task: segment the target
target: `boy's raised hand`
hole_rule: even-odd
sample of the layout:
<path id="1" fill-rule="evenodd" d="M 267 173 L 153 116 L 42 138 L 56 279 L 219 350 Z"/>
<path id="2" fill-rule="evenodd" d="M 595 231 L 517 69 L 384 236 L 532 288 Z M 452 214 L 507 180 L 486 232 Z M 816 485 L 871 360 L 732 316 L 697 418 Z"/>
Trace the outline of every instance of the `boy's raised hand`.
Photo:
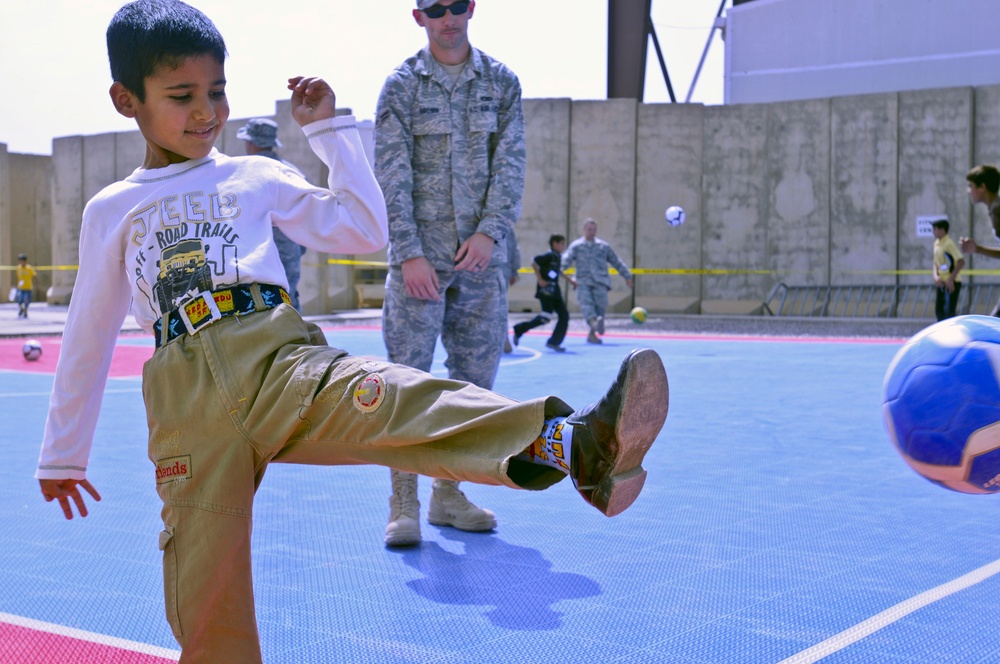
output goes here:
<path id="1" fill-rule="evenodd" d="M 70 497 L 76 505 L 81 517 L 86 517 L 88 513 L 85 503 L 77 487 L 78 485 L 83 488 L 97 501 L 102 500 L 99 494 L 88 480 L 63 479 L 59 480 L 51 479 L 40 479 L 39 481 L 42 493 L 46 501 L 58 500 L 67 520 L 71 520 L 73 516 L 73 509 L 69 501 Z"/>
<path id="2" fill-rule="evenodd" d="M 293 118 L 301 126 L 320 120 L 334 117 L 336 109 L 335 105 L 336 99 L 333 89 L 325 80 L 315 77 L 299 77 L 289 78 L 288 89 L 292 90 L 291 101 L 291 110 Z"/>

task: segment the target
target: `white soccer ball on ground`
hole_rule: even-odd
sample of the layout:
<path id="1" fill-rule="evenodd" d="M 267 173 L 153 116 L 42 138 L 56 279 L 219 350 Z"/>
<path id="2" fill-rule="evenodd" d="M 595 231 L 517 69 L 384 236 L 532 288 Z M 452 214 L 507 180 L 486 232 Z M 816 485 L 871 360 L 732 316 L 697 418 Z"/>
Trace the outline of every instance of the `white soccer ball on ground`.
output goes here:
<path id="1" fill-rule="evenodd" d="M 42 356 L 42 346 L 37 340 L 31 339 L 25 342 L 22 348 L 22 354 L 27 361 L 36 361 Z"/>

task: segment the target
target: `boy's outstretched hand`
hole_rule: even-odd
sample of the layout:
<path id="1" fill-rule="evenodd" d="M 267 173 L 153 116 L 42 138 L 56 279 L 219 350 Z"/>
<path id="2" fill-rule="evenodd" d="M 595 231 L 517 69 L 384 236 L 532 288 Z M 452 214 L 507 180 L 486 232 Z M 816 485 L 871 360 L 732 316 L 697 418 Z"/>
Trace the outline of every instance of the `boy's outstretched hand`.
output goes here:
<path id="1" fill-rule="evenodd" d="M 86 517 L 88 513 L 84 500 L 77 487 L 78 485 L 88 492 L 94 500 L 100 501 L 101 497 L 88 480 L 63 479 L 59 480 L 49 479 L 39 479 L 41 490 L 46 502 L 50 502 L 55 499 L 59 502 L 67 521 L 73 519 L 73 509 L 69 501 L 70 497 L 76 505 L 81 517 Z"/>
<path id="2" fill-rule="evenodd" d="M 291 110 L 293 118 L 301 126 L 320 120 L 334 117 L 336 109 L 335 105 L 336 97 L 332 88 L 324 79 L 313 77 L 299 77 L 289 78 L 288 89 L 292 90 L 291 103 Z"/>

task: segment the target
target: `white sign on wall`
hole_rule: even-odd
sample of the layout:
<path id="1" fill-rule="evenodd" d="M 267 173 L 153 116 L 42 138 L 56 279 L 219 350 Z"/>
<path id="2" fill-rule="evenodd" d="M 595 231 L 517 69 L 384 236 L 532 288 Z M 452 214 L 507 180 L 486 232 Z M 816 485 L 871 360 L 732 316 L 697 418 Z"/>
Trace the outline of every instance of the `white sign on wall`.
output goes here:
<path id="1" fill-rule="evenodd" d="M 932 223 L 940 220 L 947 221 L 948 219 L 946 215 L 933 215 L 929 216 L 916 216 L 916 237 L 919 238 L 933 237 Z"/>

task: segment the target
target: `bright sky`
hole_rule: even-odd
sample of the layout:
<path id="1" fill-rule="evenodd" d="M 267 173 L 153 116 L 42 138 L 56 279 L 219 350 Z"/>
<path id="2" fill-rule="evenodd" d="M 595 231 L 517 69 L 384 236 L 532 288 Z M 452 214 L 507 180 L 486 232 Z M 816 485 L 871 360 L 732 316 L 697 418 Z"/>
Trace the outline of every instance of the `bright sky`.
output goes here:
<path id="1" fill-rule="evenodd" d="M 273 114 L 276 100 L 286 98 L 286 78 L 295 75 L 319 75 L 334 86 L 339 107 L 350 107 L 359 119 L 372 118 L 379 91 L 389 71 L 427 42 L 424 31 L 412 19 L 413 0 L 188 0 L 216 23 L 228 45 L 227 88 L 233 118 Z M 6 143 L 10 152 L 51 154 L 51 140 L 56 137 L 133 130 L 134 124 L 116 114 L 107 95 L 111 82 L 106 56 L 105 29 L 122 0 L 3 0 L 0 16 L 0 143 Z M 520 77 L 525 98 L 564 97 L 575 99 L 605 99 L 607 74 L 607 0 L 477 0 L 475 15 L 469 25 L 470 43 L 509 65 Z M 652 17 L 676 97 L 684 102 L 721 1 L 717 0 L 652 0 Z M 691 102 L 722 104 L 724 43 L 716 32 Z M 645 103 L 667 102 L 670 98 L 650 39 L 645 90 Z"/>

